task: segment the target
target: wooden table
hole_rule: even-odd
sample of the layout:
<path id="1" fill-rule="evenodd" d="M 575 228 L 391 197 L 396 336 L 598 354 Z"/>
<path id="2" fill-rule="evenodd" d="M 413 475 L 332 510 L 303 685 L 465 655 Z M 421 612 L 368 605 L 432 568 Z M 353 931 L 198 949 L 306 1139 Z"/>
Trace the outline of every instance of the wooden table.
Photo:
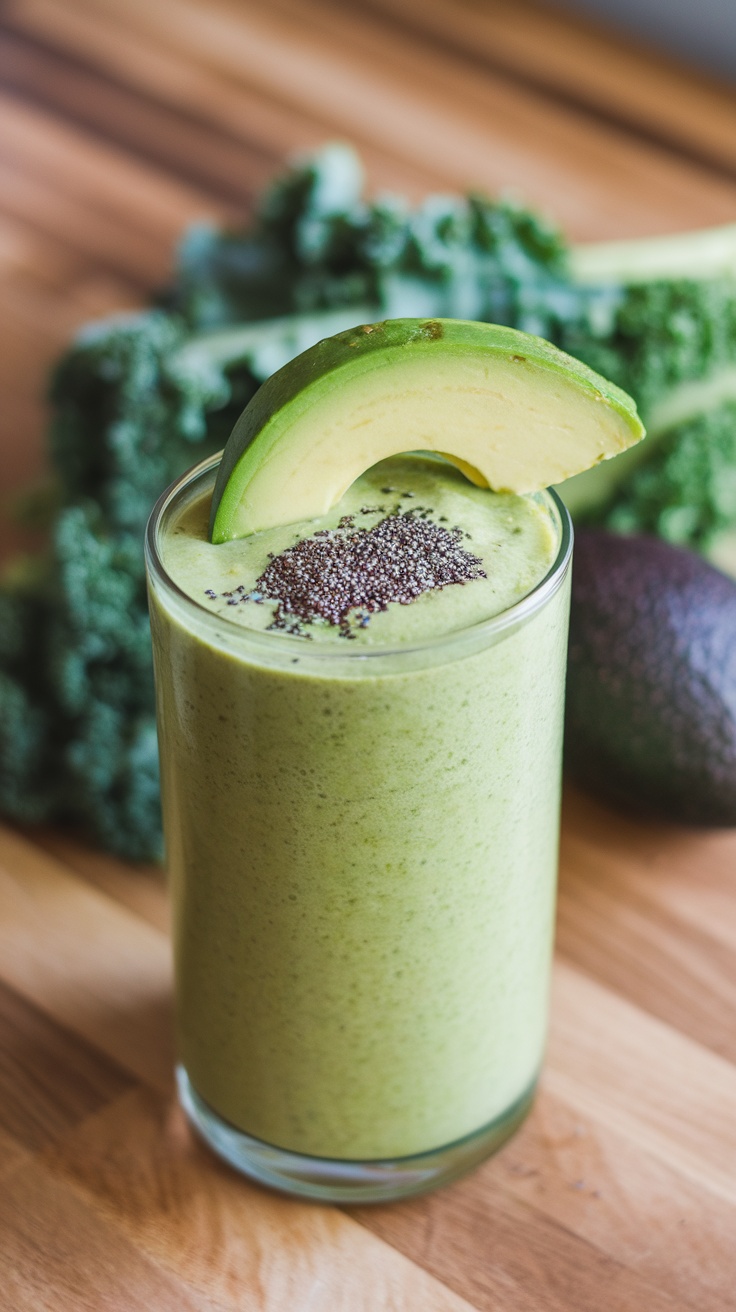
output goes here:
<path id="1" fill-rule="evenodd" d="M 562 881 L 551 1043 L 541 1096 L 528 1123 L 501 1153 L 469 1178 L 434 1196 L 392 1207 L 339 1210 L 286 1201 L 241 1181 L 194 1143 L 172 1098 L 166 894 L 158 871 L 132 869 L 57 834 L 0 832 L 0 1302 L 8 1310 L 265 1309 L 269 1312 L 468 1312 L 662 1312 L 736 1309 L 736 837 L 637 825 L 570 795 L 563 828 Z M 736 94 L 523 0 L 80 0 L 6 0 L 0 18 L 2 74 L 0 156 L 2 487 L 10 490 L 42 469 L 42 388 L 46 367 L 78 321 L 135 303 L 165 276 L 172 244 L 188 219 L 241 215 L 287 153 L 340 135 L 358 142 L 373 186 L 421 194 L 476 184 L 514 189 L 548 210 L 577 238 L 650 233 L 736 220 Z"/>

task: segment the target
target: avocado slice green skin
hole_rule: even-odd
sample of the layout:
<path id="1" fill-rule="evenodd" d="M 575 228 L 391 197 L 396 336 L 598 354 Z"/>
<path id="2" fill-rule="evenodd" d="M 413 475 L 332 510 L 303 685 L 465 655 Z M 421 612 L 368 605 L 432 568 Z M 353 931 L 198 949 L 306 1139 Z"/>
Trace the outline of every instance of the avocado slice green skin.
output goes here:
<path id="1" fill-rule="evenodd" d="M 542 339 L 505 327 L 471 321 L 402 319 L 362 325 L 317 343 L 266 381 L 241 415 L 224 450 L 213 497 L 209 537 L 216 543 L 325 514 L 363 471 L 389 456 L 412 450 L 432 451 L 448 458 L 478 485 L 515 493 L 535 492 L 621 452 L 645 435 L 633 401 L 620 389 Z"/>

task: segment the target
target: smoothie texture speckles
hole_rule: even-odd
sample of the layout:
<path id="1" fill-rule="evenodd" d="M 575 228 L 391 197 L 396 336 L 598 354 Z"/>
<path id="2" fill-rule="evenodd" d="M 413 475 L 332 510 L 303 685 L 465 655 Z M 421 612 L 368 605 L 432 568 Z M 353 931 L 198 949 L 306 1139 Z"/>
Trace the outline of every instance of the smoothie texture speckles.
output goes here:
<path id="1" fill-rule="evenodd" d="M 564 577 L 514 625 L 469 627 L 522 600 L 551 571 L 561 548 L 561 525 L 551 498 L 501 496 L 476 488 L 440 460 L 405 456 L 369 470 L 328 517 L 215 546 L 206 541 L 211 475 L 199 475 L 161 527 L 161 554 L 166 568 L 195 605 L 153 582 L 152 623 L 162 725 L 164 798 L 174 916 L 179 1059 L 199 1096 L 232 1127 L 285 1150 L 350 1161 L 389 1159 L 439 1149 L 494 1123 L 532 1089 L 542 1056 L 553 928 L 568 590 Z M 322 542 L 405 515 L 414 523 L 449 533 L 453 550 L 479 559 L 478 577 L 429 589 L 408 602 L 390 601 L 361 629 L 356 606 L 349 611 L 354 641 L 325 617 L 308 622 L 311 640 L 269 629 L 279 603 L 267 597 L 240 603 L 284 551 L 301 542 Z"/>

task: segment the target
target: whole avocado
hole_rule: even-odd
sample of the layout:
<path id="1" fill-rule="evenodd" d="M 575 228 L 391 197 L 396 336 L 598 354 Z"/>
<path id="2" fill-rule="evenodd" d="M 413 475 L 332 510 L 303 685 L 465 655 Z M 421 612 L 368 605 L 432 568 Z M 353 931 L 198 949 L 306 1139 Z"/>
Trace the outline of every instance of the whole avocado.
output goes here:
<path id="1" fill-rule="evenodd" d="M 578 530 L 574 560 L 566 717 L 566 762 L 571 773 L 583 786 L 612 802 L 654 817 L 698 825 L 736 826 L 736 583 L 690 551 L 647 537 L 622 537 L 600 530 Z"/>

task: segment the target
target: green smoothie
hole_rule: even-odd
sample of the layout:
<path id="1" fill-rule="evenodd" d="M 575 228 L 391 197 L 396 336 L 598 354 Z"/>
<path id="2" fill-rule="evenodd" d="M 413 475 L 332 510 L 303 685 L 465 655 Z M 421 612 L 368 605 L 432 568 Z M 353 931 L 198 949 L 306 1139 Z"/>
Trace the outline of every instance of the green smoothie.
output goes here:
<path id="1" fill-rule="evenodd" d="M 159 520 L 156 547 L 162 566 L 150 576 L 168 858 L 174 902 L 179 1052 L 190 1081 L 204 1102 L 229 1125 L 280 1148 L 321 1158 L 361 1160 L 398 1158 L 437 1150 L 500 1119 L 534 1087 L 544 1045 L 555 888 L 568 586 L 560 560 L 561 524 L 551 497 L 501 495 L 479 489 L 443 461 L 411 456 L 388 460 L 363 474 L 328 517 L 213 546 L 206 538 L 214 469 L 184 483 Z M 461 531 L 464 546 L 480 564 L 472 580 L 426 591 L 410 603 L 350 616 L 349 628 L 324 621 L 273 629 L 276 607 L 256 586 L 271 561 L 297 542 L 353 525 L 368 528 L 406 510 Z"/>

